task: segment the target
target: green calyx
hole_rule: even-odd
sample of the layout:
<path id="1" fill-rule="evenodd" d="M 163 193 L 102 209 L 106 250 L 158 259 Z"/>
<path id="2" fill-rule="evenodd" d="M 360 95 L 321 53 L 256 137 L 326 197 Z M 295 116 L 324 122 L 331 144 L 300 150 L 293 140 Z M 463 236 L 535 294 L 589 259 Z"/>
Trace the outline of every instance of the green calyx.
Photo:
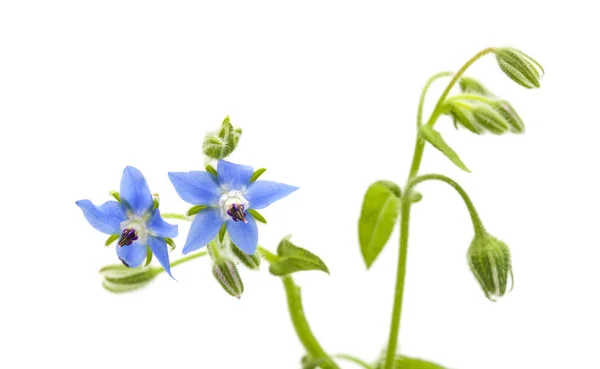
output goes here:
<path id="1" fill-rule="evenodd" d="M 216 280 L 227 293 L 239 299 L 244 291 L 243 283 L 238 271 L 233 260 L 222 258 L 213 263 L 212 273 Z"/>
<path id="2" fill-rule="evenodd" d="M 495 49 L 496 57 L 499 66 L 504 73 L 515 82 L 528 89 L 540 87 L 540 80 L 544 73 L 543 67 L 533 58 L 519 50 L 509 47 L 504 47 Z"/>
<path id="3" fill-rule="evenodd" d="M 147 266 L 139 268 L 130 268 L 120 264 L 114 264 L 103 267 L 99 272 L 103 278 L 102 284 L 105 289 L 111 292 L 116 293 L 130 292 L 147 286 L 162 270 L 162 268 Z"/>

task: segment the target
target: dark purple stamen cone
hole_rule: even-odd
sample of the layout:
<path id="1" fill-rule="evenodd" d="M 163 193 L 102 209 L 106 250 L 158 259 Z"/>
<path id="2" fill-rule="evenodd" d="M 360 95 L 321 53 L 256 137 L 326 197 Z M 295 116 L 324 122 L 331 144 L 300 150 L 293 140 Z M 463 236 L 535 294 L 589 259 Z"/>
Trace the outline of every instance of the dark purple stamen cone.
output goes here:
<path id="1" fill-rule="evenodd" d="M 127 228 L 129 229 L 124 229 L 120 238 L 118 242 L 118 245 L 122 247 L 122 246 L 126 246 L 131 245 L 134 241 L 138 239 L 138 238 L 137 234 L 135 230 L 131 228 Z"/>
<path id="2" fill-rule="evenodd" d="M 227 213 L 230 217 L 231 216 L 234 221 L 241 221 L 247 224 L 247 220 L 245 218 L 246 214 L 244 210 L 244 205 L 232 204 Z"/>

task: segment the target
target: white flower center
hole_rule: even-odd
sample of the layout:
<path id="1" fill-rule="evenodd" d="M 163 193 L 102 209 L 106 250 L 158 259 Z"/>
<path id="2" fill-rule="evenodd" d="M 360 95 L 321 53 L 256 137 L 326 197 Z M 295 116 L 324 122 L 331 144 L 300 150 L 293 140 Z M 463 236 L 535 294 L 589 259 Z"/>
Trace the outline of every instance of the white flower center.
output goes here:
<path id="1" fill-rule="evenodd" d="M 139 242 L 146 245 L 147 239 L 150 234 L 146 224 L 147 220 L 147 216 L 141 217 L 134 214 L 129 215 L 129 219 L 124 221 L 120 223 L 120 227 L 122 231 L 126 229 L 134 229 L 138 238 L 136 242 Z"/>
<path id="2" fill-rule="evenodd" d="M 227 213 L 233 204 L 239 205 L 243 205 L 246 210 L 250 203 L 246 200 L 241 191 L 234 190 L 230 190 L 222 195 L 219 199 L 218 204 L 220 211 L 222 219 L 226 220 L 231 218 Z"/>

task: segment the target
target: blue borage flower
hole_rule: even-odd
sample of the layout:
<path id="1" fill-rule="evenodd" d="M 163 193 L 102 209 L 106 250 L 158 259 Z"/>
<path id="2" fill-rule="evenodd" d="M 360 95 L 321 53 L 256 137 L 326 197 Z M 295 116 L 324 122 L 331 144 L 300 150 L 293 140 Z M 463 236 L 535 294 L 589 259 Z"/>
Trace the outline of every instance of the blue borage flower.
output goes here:
<path id="1" fill-rule="evenodd" d="M 295 191 L 298 187 L 288 185 L 271 181 L 257 181 L 250 183 L 253 172 L 253 167 L 235 164 L 219 159 L 217 167 L 217 175 L 202 171 L 180 172 L 169 172 L 169 177 L 180 197 L 185 201 L 194 205 L 202 205 L 207 207 L 199 212 L 194 218 L 182 253 L 186 254 L 203 247 L 214 238 L 224 223 L 231 239 L 239 248 L 247 254 L 254 254 L 258 244 L 258 233 L 256 221 L 246 210 L 251 209 L 262 209 Z"/>
<path id="2" fill-rule="evenodd" d="M 178 226 L 166 223 L 162 218 L 158 208 L 154 209 L 154 200 L 144 176 L 138 169 L 129 166 L 124 169 L 120 185 L 120 202 L 114 201 L 109 201 L 99 206 L 95 206 L 90 200 L 82 200 L 75 202 L 82 210 L 85 217 L 96 230 L 108 234 L 121 234 L 116 249 L 119 258 L 127 267 L 139 267 L 147 257 L 147 246 L 149 247 L 167 273 L 172 277 L 171 273 L 167 245 L 164 237 L 172 238 L 178 236 Z"/>

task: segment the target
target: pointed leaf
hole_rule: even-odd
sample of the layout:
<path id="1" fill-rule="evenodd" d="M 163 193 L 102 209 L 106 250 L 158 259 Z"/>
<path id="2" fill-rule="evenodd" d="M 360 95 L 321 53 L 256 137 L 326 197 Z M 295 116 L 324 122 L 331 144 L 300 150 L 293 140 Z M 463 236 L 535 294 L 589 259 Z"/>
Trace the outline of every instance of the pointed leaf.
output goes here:
<path id="1" fill-rule="evenodd" d="M 391 181 L 377 181 L 368 188 L 364 198 L 361 214 L 359 221 L 359 239 L 362 255 L 368 269 L 383 249 L 392 232 L 398 216 L 398 211 L 400 203 L 400 187 Z"/>
<path id="2" fill-rule="evenodd" d="M 300 271 L 319 270 L 329 274 L 329 270 L 323 261 L 317 256 L 307 250 L 300 247 L 296 246 L 289 241 L 289 237 L 285 237 L 280 243 L 277 250 L 277 253 L 279 257 L 277 261 L 271 263 L 269 270 L 272 275 L 281 276 Z"/>
<path id="3" fill-rule="evenodd" d="M 427 141 L 440 151 L 457 166 L 461 169 L 467 172 L 471 172 L 462 161 L 459 157 L 457 153 L 447 144 L 440 134 L 431 127 L 427 125 L 423 125 L 419 127 L 420 135 Z"/>

